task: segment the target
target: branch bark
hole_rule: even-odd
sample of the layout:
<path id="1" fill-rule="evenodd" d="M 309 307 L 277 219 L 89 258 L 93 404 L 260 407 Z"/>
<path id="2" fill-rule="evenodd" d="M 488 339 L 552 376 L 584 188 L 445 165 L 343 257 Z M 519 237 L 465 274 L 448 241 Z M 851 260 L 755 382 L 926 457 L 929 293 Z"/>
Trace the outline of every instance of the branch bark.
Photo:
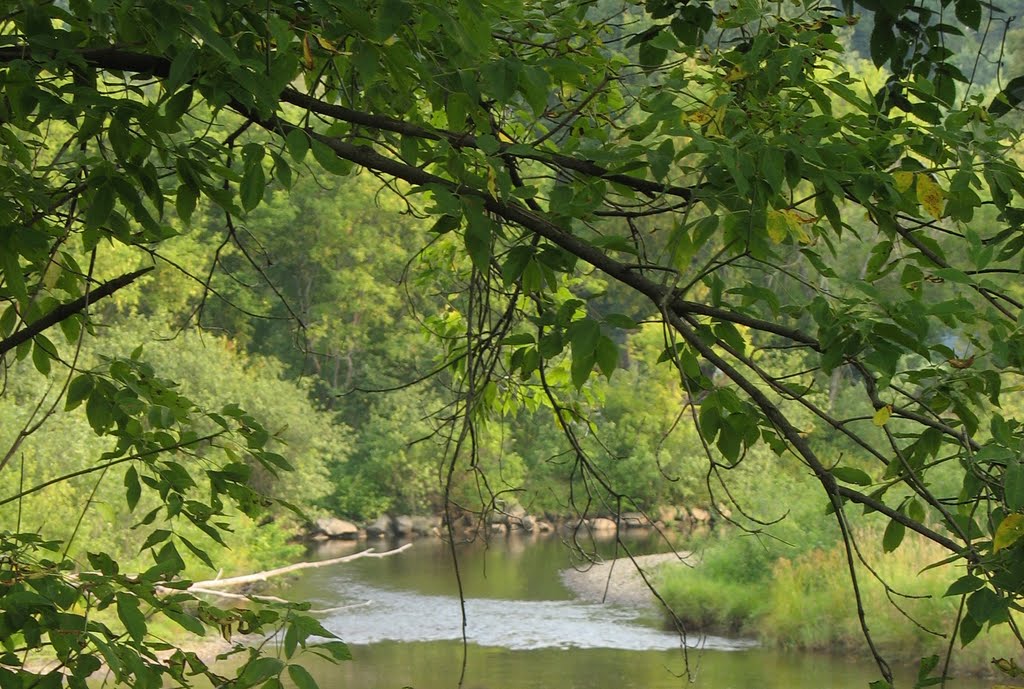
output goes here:
<path id="1" fill-rule="evenodd" d="M 76 300 L 62 304 L 21 330 L 17 331 L 7 338 L 0 340 L 0 357 L 19 345 L 30 340 L 37 335 L 84 309 L 91 304 L 104 298 L 125 287 L 152 270 L 151 266 L 124 275 L 104 283 L 99 287 L 89 292 Z"/>

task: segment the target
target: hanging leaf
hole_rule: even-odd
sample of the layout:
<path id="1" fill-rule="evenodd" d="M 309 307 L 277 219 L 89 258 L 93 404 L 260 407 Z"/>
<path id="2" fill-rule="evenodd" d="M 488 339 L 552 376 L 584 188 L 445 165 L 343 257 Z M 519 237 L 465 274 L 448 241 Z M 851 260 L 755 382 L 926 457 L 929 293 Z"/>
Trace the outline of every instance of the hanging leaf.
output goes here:
<path id="1" fill-rule="evenodd" d="M 942 219 L 945 203 L 945 193 L 937 183 L 935 183 L 929 175 L 924 173 L 918 173 L 915 177 L 917 197 L 921 205 L 930 216 L 937 220 Z"/>
<path id="2" fill-rule="evenodd" d="M 882 543 L 884 552 L 888 553 L 893 551 L 898 548 L 905 536 L 905 525 L 892 519 L 887 526 L 883 535 L 883 539 Z"/>
<path id="3" fill-rule="evenodd" d="M 1001 521 L 994 534 L 992 549 L 994 553 L 998 552 L 1015 544 L 1024 534 L 1024 514 L 1017 513 L 1013 513 L 1008 515 Z"/>

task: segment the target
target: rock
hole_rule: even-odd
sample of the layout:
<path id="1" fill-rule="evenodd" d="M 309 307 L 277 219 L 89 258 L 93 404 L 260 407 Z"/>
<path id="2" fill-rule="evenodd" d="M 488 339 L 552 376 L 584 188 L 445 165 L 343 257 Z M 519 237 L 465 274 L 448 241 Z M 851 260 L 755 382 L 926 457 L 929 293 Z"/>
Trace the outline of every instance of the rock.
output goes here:
<path id="1" fill-rule="evenodd" d="M 392 534 L 392 519 L 387 515 L 382 515 L 373 522 L 367 525 L 365 529 L 368 539 L 378 539 Z"/>
<path id="2" fill-rule="evenodd" d="M 528 515 L 524 515 L 521 519 L 521 524 L 523 529 L 528 532 L 532 532 L 536 529 L 537 525 L 536 519 L 532 516 Z"/>
<path id="3" fill-rule="evenodd" d="M 620 524 L 625 528 L 647 528 L 651 526 L 650 520 L 643 514 L 639 512 L 629 512 L 620 514 Z"/>
<path id="4" fill-rule="evenodd" d="M 329 537 L 325 534 L 321 532 L 316 532 L 312 534 L 312 540 L 319 542 L 323 542 L 329 540 Z"/>
<path id="5" fill-rule="evenodd" d="M 438 519 L 424 516 L 418 516 L 412 518 L 411 528 L 413 533 L 417 535 L 424 536 L 434 535 L 439 533 L 439 526 L 440 522 Z"/>
<path id="6" fill-rule="evenodd" d="M 688 521 L 690 518 L 690 514 L 685 506 L 675 506 L 676 514 L 676 519 L 679 521 Z"/>
<path id="7" fill-rule="evenodd" d="M 359 529 L 355 524 L 338 518 L 329 517 L 317 519 L 315 523 L 315 533 L 321 534 L 330 539 L 340 539 L 353 540 L 358 537 Z"/>
<path id="8" fill-rule="evenodd" d="M 601 517 L 590 520 L 589 527 L 592 531 L 599 532 L 613 532 L 617 530 L 617 526 L 615 522 L 609 519 Z"/>
<path id="9" fill-rule="evenodd" d="M 690 508 L 690 513 L 693 520 L 698 523 L 706 523 L 710 522 L 710 513 L 705 509 L 697 507 Z"/>
<path id="10" fill-rule="evenodd" d="M 676 507 L 672 506 L 663 506 L 658 509 L 658 521 L 665 523 L 669 523 L 676 520 L 678 516 L 678 511 Z"/>
<path id="11" fill-rule="evenodd" d="M 536 528 L 539 532 L 544 533 L 549 533 L 555 530 L 554 525 L 550 522 L 546 520 L 538 520 L 536 523 Z"/>
<path id="12" fill-rule="evenodd" d="M 505 534 L 508 532 L 508 528 L 507 524 L 497 523 L 490 524 L 490 529 L 491 533 L 500 534 Z"/>
<path id="13" fill-rule="evenodd" d="M 403 537 L 411 535 L 413 532 L 413 518 L 408 515 L 401 515 L 394 518 L 392 522 L 393 531 L 396 536 Z"/>
<path id="14" fill-rule="evenodd" d="M 717 513 L 723 517 L 723 518 L 728 519 L 733 515 L 731 511 L 724 503 L 719 503 L 717 506 Z"/>

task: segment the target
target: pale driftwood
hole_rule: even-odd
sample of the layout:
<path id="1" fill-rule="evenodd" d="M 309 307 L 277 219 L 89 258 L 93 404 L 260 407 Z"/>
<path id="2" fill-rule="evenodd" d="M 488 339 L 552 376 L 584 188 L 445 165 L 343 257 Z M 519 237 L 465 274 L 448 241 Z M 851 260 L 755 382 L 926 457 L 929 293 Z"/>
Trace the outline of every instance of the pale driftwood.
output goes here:
<path id="1" fill-rule="evenodd" d="M 216 579 L 194 582 L 187 590 L 207 589 L 236 586 L 263 581 L 273 577 L 305 569 L 323 567 L 352 561 L 363 558 L 379 558 L 392 556 L 412 547 L 412 543 L 408 543 L 400 547 L 379 554 L 372 548 L 345 556 L 321 561 L 309 562 L 302 562 L 271 570 L 222 579 Z"/>
<path id="2" fill-rule="evenodd" d="M 258 595 L 246 595 L 192 586 L 187 590 L 192 593 L 210 595 L 233 600 L 240 600 L 260 602 L 270 602 L 288 605 L 293 605 L 293 602 L 276 596 Z M 363 602 L 322 609 L 310 609 L 308 612 L 312 614 L 326 614 L 349 609 L 371 605 L 374 601 L 368 600 Z"/>

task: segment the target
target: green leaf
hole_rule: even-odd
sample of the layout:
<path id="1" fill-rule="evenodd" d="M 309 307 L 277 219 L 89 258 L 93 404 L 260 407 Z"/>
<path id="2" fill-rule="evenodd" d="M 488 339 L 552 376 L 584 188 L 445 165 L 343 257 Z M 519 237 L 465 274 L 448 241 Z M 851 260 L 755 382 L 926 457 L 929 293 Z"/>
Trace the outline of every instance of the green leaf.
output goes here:
<path id="1" fill-rule="evenodd" d="M 574 358 L 578 356 L 594 355 L 601 335 L 600 324 L 591 318 L 584 318 L 571 323 L 566 333 L 569 340 Z"/>
<path id="2" fill-rule="evenodd" d="M 517 333 L 504 338 L 501 342 L 502 345 L 512 346 L 531 345 L 535 343 L 534 335 L 527 333 Z"/>
<path id="3" fill-rule="evenodd" d="M 243 209 L 247 211 L 251 211 L 262 201 L 264 192 L 266 188 L 266 179 L 262 166 L 258 163 L 246 166 L 240 186 L 240 198 Z"/>
<path id="4" fill-rule="evenodd" d="M 315 680 L 305 668 L 299 665 L 290 665 L 287 667 L 289 676 L 297 689 L 320 689 Z"/>
<path id="5" fill-rule="evenodd" d="M 611 313 L 604 317 L 605 322 L 616 328 L 628 330 L 634 330 L 640 327 L 633 319 L 625 315 L 617 313 Z"/>
<path id="6" fill-rule="evenodd" d="M 862 486 L 867 486 L 873 483 L 871 478 L 865 471 L 851 467 L 835 467 L 830 471 L 837 479 L 844 482 Z"/>
<path id="7" fill-rule="evenodd" d="M 956 0 L 955 7 L 955 14 L 958 20 L 973 30 L 978 30 L 979 28 L 982 16 L 982 10 L 980 0 Z"/>
<path id="8" fill-rule="evenodd" d="M 190 223 L 192 215 L 197 205 L 199 192 L 186 184 L 180 184 L 176 192 L 175 207 L 176 213 L 186 224 Z"/>
<path id="9" fill-rule="evenodd" d="M 609 337 L 601 336 L 597 343 L 595 351 L 595 358 L 598 368 L 605 377 L 610 379 L 618 365 L 619 353 L 616 345 Z"/>
<path id="10" fill-rule="evenodd" d="M 1003 477 L 1004 499 L 1006 507 L 1011 511 L 1016 511 L 1024 508 L 1024 463 L 1018 460 L 1010 460 L 1007 465 Z"/>
<path id="11" fill-rule="evenodd" d="M 86 374 L 81 374 L 73 379 L 69 385 L 65 402 L 65 410 L 68 411 L 75 409 L 87 398 L 92 391 L 94 385 L 92 377 Z"/>
<path id="12" fill-rule="evenodd" d="M 311 147 L 314 158 L 323 169 L 332 174 L 340 176 L 346 176 L 351 173 L 353 166 L 351 162 L 338 156 L 332 148 L 318 139 L 311 139 Z"/>
<path id="13" fill-rule="evenodd" d="M 981 625 L 991 622 L 1001 621 L 1006 609 L 1004 601 L 992 589 L 982 588 L 972 593 L 967 599 L 967 609 L 970 616 Z"/>
<path id="14" fill-rule="evenodd" d="M 173 621 L 177 624 L 193 634 L 200 636 L 205 636 L 207 631 L 205 626 L 197 619 L 191 615 L 177 612 L 172 610 L 164 609 L 162 614 Z"/>
<path id="15" fill-rule="evenodd" d="M 967 594 L 982 588 L 985 584 L 984 580 L 978 577 L 971 575 L 967 575 L 960 578 L 949 586 L 944 596 L 955 596 Z"/>
<path id="16" fill-rule="evenodd" d="M 166 540 L 171 536 L 171 531 L 164 529 L 157 529 L 150 533 L 139 550 L 143 551 L 156 545 Z"/>
<path id="17" fill-rule="evenodd" d="M 578 355 L 573 349 L 571 368 L 570 372 L 573 385 L 579 390 L 590 376 L 595 362 L 595 356 L 594 352 Z"/>
<path id="18" fill-rule="evenodd" d="M 44 376 L 48 375 L 51 369 L 51 358 L 55 355 L 56 351 L 52 343 L 44 335 L 38 335 L 33 339 L 32 354 L 33 365 Z"/>
<path id="19" fill-rule="evenodd" d="M 134 596 L 125 592 L 116 592 L 116 607 L 118 616 L 126 630 L 135 642 L 141 642 L 145 636 L 147 627 L 145 617 L 139 609 L 139 600 Z"/>
<path id="20" fill-rule="evenodd" d="M 883 535 L 883 551 L 887 553 L 892 552 L 901 544 L 905 534 L 905 528 L 903 524 L 892 519 L 887 526 Z"/>
<path id="21" fill-rule="evenodd" d="M 492 225 L 492 221 L 484 215 L 477 206 L 473 205 L 467 211 L 467 224 L 464 239 L 465 246 L 474 266 L 482 273 L 487 274 L 490 268 Z"/>
<path id="22" fill-rule="evenodd" d="M 965 615 L 961 621 L 959 632 L 962 647 L 968 645 L 972 640 L 976 638 L 982 627 L 971 615 Z"/>
<path id="23" fill-rule="evenodd" d="M 296 163 L 301 163 L 309 149 L 310 143 L 310 139 L 304 130 L 298 128 L 294 128 L 289 132 L 285 138 L 285 142 L 288 152 Z"/>
<path id="24" fill-rule="evenodd" d="M 874 26 L 870 36 L 869 45 L 871 57 L 876 67 L 880 67 L 890 60 L 896 45 L 896 37 L 891 17 L 877 12 L 874 17 Z"/>
<path id="25" fill-rule="evenodd" d="M 249 662 L 242 667 L 235 684 L 238 689 L 243 689 L 254 686 L 263 682 L 274 676 L 278 675 L 285 669 L 285 663 L 278 658 L 263 656 Z"/>
<path id="26" fill-rule="evenodd" d="M 344 642 L 338 641 L 332 641 L 309 647 L 310 650 L 335 661 L 344 661 L 351 660 L 351 653 L 348 647 Z"/>
<path id="27" fill-rule="evenodd" d="M 136 506 L 141 495 L 141 486 L 138 475 L 135 467 L 129 467 L 124 476 L 123 482 L 126 489 L 126 500 L 129 511 L 133 511 Z"/>

